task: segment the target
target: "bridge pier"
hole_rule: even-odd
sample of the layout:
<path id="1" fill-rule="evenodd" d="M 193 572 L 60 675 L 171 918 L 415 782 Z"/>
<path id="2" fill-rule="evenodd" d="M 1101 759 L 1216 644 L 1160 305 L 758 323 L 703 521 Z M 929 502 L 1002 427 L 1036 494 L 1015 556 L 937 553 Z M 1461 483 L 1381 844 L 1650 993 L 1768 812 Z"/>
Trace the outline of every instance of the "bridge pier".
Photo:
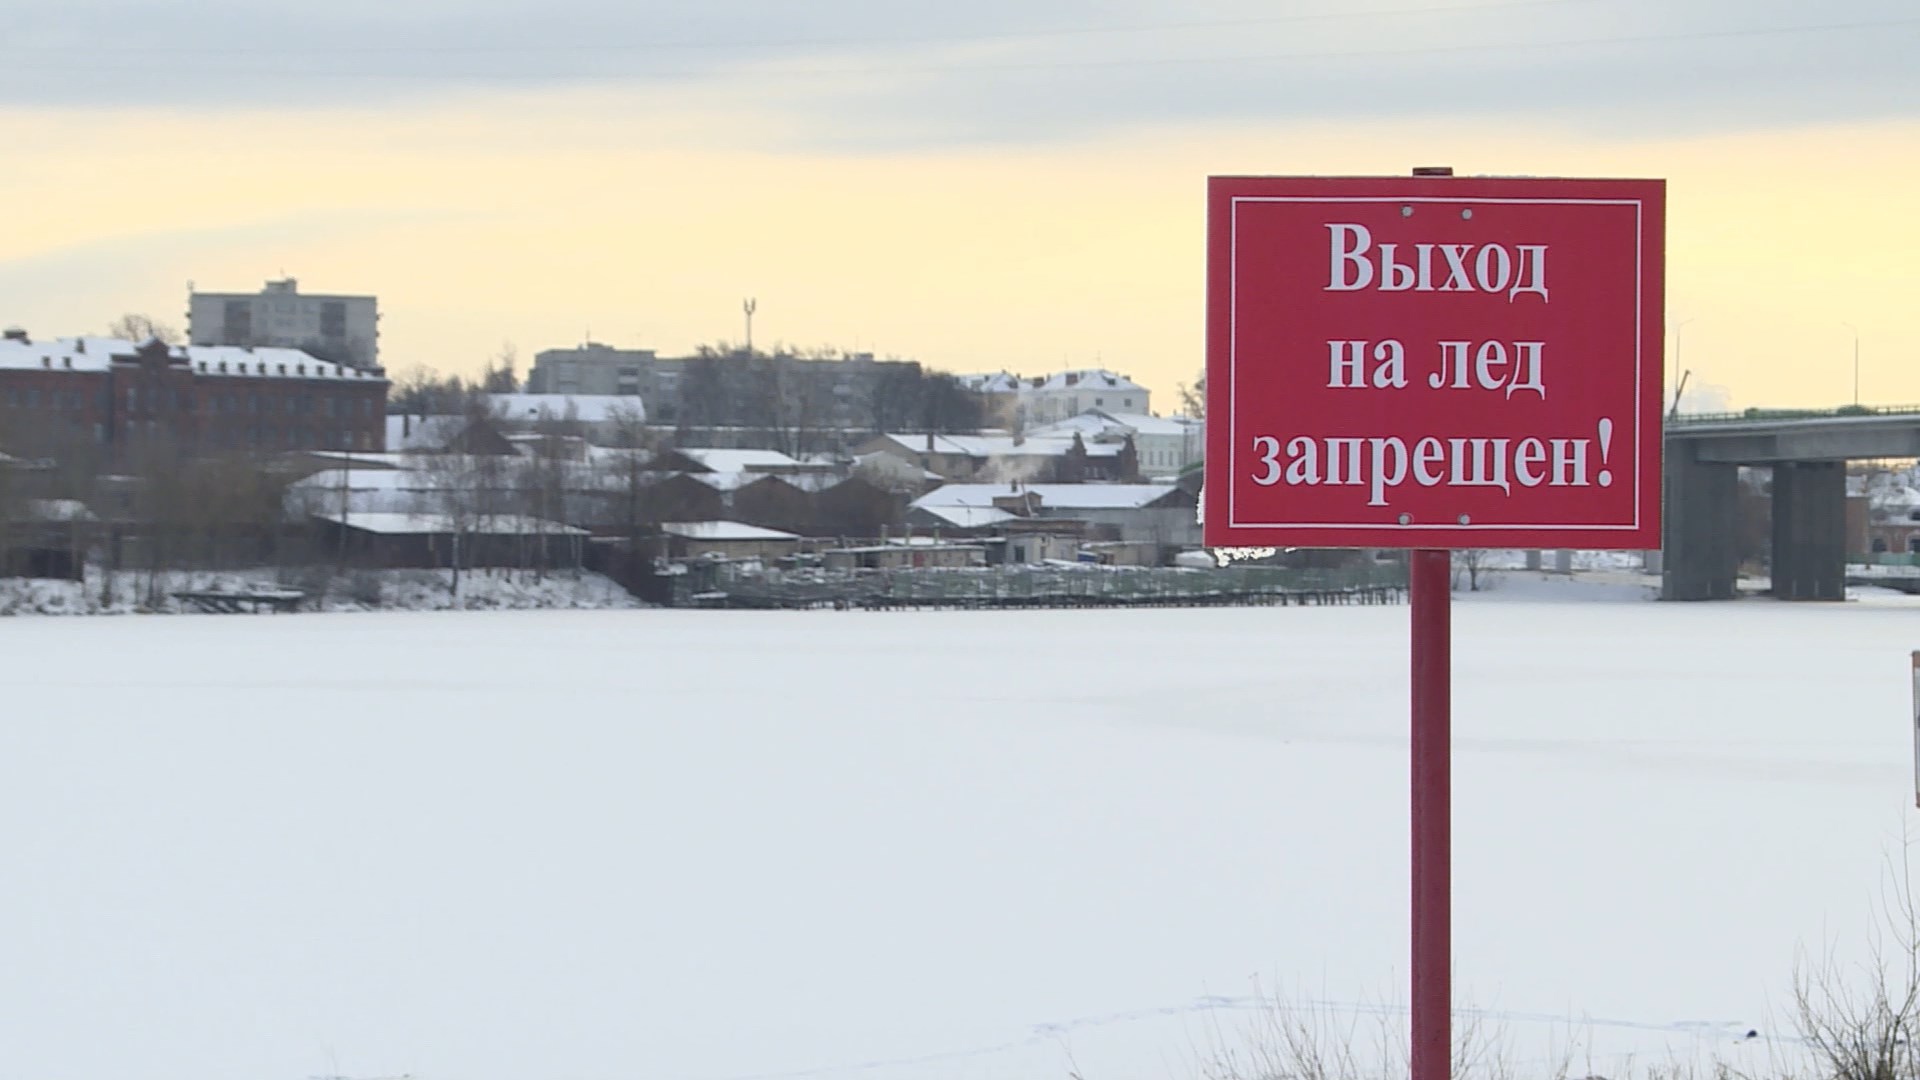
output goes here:
<path id="1" fill-rule="evenodd" d="M 1844 462 L 1833 461 L 1778 462 L 1774 467 L 1771 503 L 1772 531 L 1772 595 L 1778 599 L 1836 601 L 1845 599 L 1846 539 L 1846 487 Z"/>
<path id="2" fill-rule="evenodd" d="M 1701 461 L 1697 442 L 1669 438 L 1663 464 L 1665 493 L 1662 526 L 1662 600 L 1734 600 L 1738 575 L 1738 466 L 1728 463 Z"/>
<path id="3" fill-rule="evenodd" d="M 1845 463 L 1851 460 L 1920 459 L 1920 410 L 1848 409 L 1824 413 L 1812 411 L 1772 413 L 1751 409 L 1744 417 L 1668 417 L 1664 428 L 1665 502 L 1663 597 L 1669 599 L 1725 599 L 1734 596 L 1739 551 L 1736 467 L 1765 466 L 1775 470 L 1771 502 L 1773 594 L 1783 600 L 1844 600 L 1847 549 Z"/>

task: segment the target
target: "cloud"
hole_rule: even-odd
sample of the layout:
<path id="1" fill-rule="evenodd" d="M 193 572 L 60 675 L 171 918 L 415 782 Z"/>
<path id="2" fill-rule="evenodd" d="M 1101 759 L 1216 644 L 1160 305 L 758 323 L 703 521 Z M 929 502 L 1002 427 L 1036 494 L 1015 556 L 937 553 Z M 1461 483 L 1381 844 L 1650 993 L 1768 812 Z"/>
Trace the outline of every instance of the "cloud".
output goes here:
<path id="1" fill-rule="evenodd" d="M 277 252 L 296 257 L 322 241 L 370 240 L 395 227 L 430 222 L 478 221 L 471 215 L 369 208 L 301 212 L 217 226 L 156 229 L 114 234 L 0 259 L 0 294 L 8 298 L 9 318 L 24 312 L 53 313 L 64 321 L 61 326 L 37 328 L 45 334 L 95 331 L 118 312 L 94 304 L 98 297 L 140 298 L 130 306 L 147 306 L 145 299 L 164 295 L 184 306 L 191 268 Z M 169 322 L 175 310 L 170 305 L 147 312 Z M 267 263 L 263 274 L 284 270 Z M 202 287 L 223 287 L 221 282 L 201 282 Z M 240 288 L 255 288 L 257 283 L 242 282 Z"/>
<path id="2" fill-rule="evenodd" d="M 586 87 L 650 90 L 662 110 L 743 109 L 774 118 L 795 149 L 908 150 L 931 145 L 1049 142 L 1150 125 L 1300 121 L 1364 123 L 1426 118 L 1549 120 L 1593 135 L 1644 136 L 1920 115 L 1920 86 L 1909 60 L 1920 39 L 1920 17 L 1906 0 L 1837 0 L 1814 9 L 1784 0 L 1703 0 L 1683 5 L 1640 0 L 1389 0 L 1277 13 L 1268 2 L 1229 0 L 1197 16 L 1191 6 L 1165 2 L 1095 3 L 1090 0 L 988 0 L 968 5 L 905 5 L 879 0 L 713 3 L 639 3 L 604 0 L 301 4 L 218 1 L 192 6 L 104 0 L 90 4 L 49 5 L 17 17 L 6 38 L 0 104 L 102 109 L 161 104 L 199 109 L 398 108 L 416 100 L 485 91 L 520 92 Z"/>

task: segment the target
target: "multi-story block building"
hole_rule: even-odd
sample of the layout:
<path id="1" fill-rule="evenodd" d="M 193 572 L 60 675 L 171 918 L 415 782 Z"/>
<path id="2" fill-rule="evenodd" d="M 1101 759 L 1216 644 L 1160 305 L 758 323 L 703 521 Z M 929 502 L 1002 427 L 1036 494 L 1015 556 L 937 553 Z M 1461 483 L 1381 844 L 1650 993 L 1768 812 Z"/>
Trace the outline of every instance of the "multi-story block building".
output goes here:
<path id="1" fill-rule="evenodd" d="M 197 346 L 273 347 L 299 349 L 324 361 L 369 370 L 378 370 L 378 318 L 376 297 L 367 296 L 299 294 L 295 278 L 268 282 L 259 294 L 190 292 L 188 342 Z"/>
<path id="2" fill-rule="evenodd" d="M 677 377 L 679 365 L 672 361 L 662 362 L 652 350 L 626 350 L 595 342 L 589 342 L 576 348 L 546 350 L 537 354 L 527 379 L 526 392 L 538 394 L 599 395 L 635 395 L 651 401 L 659 400 L 663 369 L 667 369 L 668 380 Z"/>
<path id="3" fill-rule="evenodd" d="M 117 458 L 146 444 L 162 442 L 186 452 L 318 449 L 377 451 L 384 449 L 386 379 L 376 372 L 322 361 L 298 349 L 209 346 L 170 347 L 156 341 L 144 345 L 98 336 L 35 342 L 22 330 L 8 330 L 0 341 L 0 435 L 20 441 L 93 443 Z"/>
<path id="4" fill-rule="evenodd" d="M 875 431 L 904 422 L 890 414 L 904 410 L 927 412 L 914 397 L 925 381 L 946 379 L 909 361 L 876 359 L 870 352 L 825 358 L 762 352 L 663 358 L 650 350 L 626 350 L 591 342 L 575 348 L 545 350 L 537 354 L 526 385 L 531 394 L 636 395 L 645 401 L 649 417 L 657 423 L 715 427 L 825 428 Z"/>

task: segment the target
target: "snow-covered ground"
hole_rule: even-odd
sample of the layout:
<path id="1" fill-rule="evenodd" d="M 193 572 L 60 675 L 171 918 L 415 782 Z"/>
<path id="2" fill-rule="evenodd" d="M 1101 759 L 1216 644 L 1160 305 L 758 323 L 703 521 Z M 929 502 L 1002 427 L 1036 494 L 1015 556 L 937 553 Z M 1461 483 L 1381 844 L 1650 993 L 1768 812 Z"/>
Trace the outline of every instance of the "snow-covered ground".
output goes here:
<path id="1" fill-rule="evenodd" d="M 293 1080 L 324 1073 L 471 1080 L 702 1078 L 1192 1077 L 1253 1020 L 1249 999 L 1275 990 L 1340 1018 L 1403 999 L 1406 940 L 1406 608 L 875 614 L 636 611 L 0 621 L 7 699 L 0 737 L 0 1076 L 55 1080 Z M 1525 1062 L 1572 1038 L 1649 1055 L 1738 1053 L 1736 1034 L 1785 1035 L 1777 1018 L 1799 946 L 1860 955 L 1889 856 L 1914 812 L 1907 651 L 1920 642 L 1913 604 L 1892 596 L 1849 605 L 1586 603 L 1528 584 L 1456 605 L 1456 943 L 1459 998 L 1486 1011 Z"/>
<path id="2" fill-rule="evenodd" d="M 592 573 L 486 570 L 462 572 L 456 591 L 450 570 L 352 570 L 335 573 L 326 568 L 251 572 L 173 571 L 160 574 L 157 584 L 148 573 L 126 571 L 110 574 L 93 566 L 85 583 L 44 579 L 0 578 L 0 615 L 125 614 L 139 612 L 176 613 L 195 609 L 173 595 L 183 591 L 255 593 L 292 589 L 308 595 L 303 610 L 337 612 L 384 610 L 421 611 L 457 610 L 623 608 L 639 606 L 630 594 L 609 578 Z"/>

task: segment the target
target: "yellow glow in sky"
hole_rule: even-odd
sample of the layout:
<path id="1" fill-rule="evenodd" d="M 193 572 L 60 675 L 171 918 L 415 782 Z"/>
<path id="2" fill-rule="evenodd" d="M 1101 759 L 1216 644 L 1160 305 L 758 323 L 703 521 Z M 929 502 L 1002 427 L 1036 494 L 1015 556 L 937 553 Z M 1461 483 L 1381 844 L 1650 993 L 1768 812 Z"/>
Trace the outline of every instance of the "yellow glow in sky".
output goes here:
<path id="1" fill-rule="evenodd" d="M 1852 399 L 1854 330 L 1860 331 L 1862 399 L 1870 403 L 1920 402 L 1919 223 L 1909 197 L 1920 158 L 1920 125 L 1900 123 L 1747 133 L 1708 138 L 1595 141 L 1538 129 L 1433 123 L 1182 127 L 1031 146 L 862 154 L 804 152 L 748 115 L 663 113 L 656 98 L 598 94 L 470 98 L 388 112 L 0 112 L 0 140 L 22 152 L 0 176 L 10 225 L 0 236 L 0 318 L 45 336 L 97 331 L 124 310 L 183 324 L 187 287 L 247 291 L 284 272 L 312 292 L 376 293 L 382 309 L 381 356 L 390 368 L 474 372 L 510 340 L 527 363 L 536 350 L 594 340 L 673 352 L 741 333 L 740 300 L 756 296 L 755 342 L 834 346 L 910 357 L 947 370 L 1041 372 L 1065 366 L 1107 366 L 1151 385 L 1161 412 L 1201 367 L 1204 181 L 1210 173 L 1400 173 L 1417 164 L 1451 164 L 1461 173 L 1651 176 L 1669 179 L 1669 312 L 1695 385 L 1726 387 L 1733 405 L 1835 405 Z"/>

